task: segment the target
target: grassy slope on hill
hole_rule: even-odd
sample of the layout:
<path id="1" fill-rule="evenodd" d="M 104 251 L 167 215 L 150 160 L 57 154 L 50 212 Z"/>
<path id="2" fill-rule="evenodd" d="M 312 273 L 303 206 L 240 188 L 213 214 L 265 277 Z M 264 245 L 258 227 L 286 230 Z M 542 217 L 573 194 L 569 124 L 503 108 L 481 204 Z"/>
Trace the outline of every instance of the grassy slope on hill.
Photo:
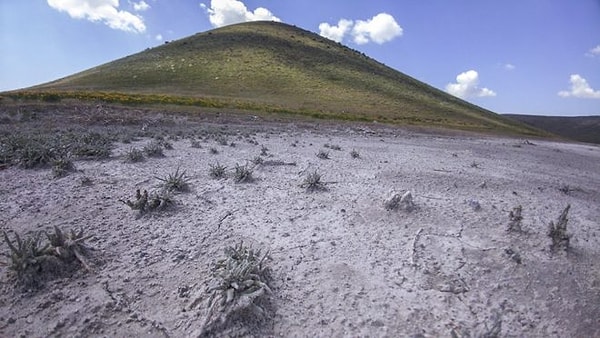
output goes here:
<path id="1" fill-rule="evenodd" d="M 526 123 L 532 126 L 576 141 L 600 144 L 600 116 L 559 117 L 557 116 L 544 116 L 522 115 L 507 114 L 506 116 L 521 122 Z"/>
<path id="2" fill-rule="evenodd" d="M 59 80 L 30 88 L 35 91 L 102 92 L 115 93 L 165 95 L 178 98 L 192 98 L 202 100 L 192 104 L 205 104 L 208 100 L 216 105 L 259 110 L 282 111 L 317 116 L 406 124 L 425 125 L 472 130 L 533 135 L 544 134 L 539 131 L 466 102 L 403 74 L 340 44 L 296 27 L 274 22 L 253 22 L 224 27 L 185 38 L 120 59 Z"/>

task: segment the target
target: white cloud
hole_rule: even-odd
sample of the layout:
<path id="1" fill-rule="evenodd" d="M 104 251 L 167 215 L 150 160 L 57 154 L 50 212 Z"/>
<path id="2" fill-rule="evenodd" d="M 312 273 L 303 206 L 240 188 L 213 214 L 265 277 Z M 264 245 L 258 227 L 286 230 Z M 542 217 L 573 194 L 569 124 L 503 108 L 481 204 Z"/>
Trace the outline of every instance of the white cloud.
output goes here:
<path id="1" fill-rule="evenodd" d="M 320 35 L 327 38 L 337 42 L 341 42 L 346 34 L 350 31 L 353 24 L 352 20 L 342 19 L 338 22 L 337 26 L 333 26 L 328 23 L 324 22 L 319 25 Z"/>
<path id="2" fill-rule="evenodd" d="M 586 54 L 586 56 L 594 57 L 599 56 L 600 56 L 600 45 L 597 46 L 589 50 Z"/>
<path id="3" fill-rule="evenodd" d="M 396 37 L 403 35 L 403 30 L 391 14 L 381 13 L 366 21 L 357 20 L 354 26 L 351 34 L 353 35 L 355 44 L 365 44 L 371 41 L 380 44 L 390 41 Z"/>
<path id="4" fill-rule="evenodd" d="M 134 2 L 133 5 L 134 11 L 145 11 L 149 9 L 151 7 L 146 2 L 142 0 L 143 1 L 136 2 L 138 3 Z"/>
<path id="5" fill-rule="evenodd" d="M 504 69 L 508 71 L 511 71 L 515 69 L 517 67 L 512 64 L 508 63 L 504 65 Z"/>
<path id="6" fill-rule="evenodd" d="M 324 22 L 319 25 L 320 35 L 340 43 L 349 33 L 352 37 L 354 42 L 358 44 L 365 44 L 370 42 L 374 42 L 378 44 L 382 44 L 390 41 L 403 34 L 403 30 L 391 14 L 384 13 L 380 13 L 367 20 L 355 20 L 343 19 L 339 20 L 337 26 Z"/>
<path id="7" fill-rule="evenodd" d="M 557 94 L 562 97 L 588 98 L 596 99 L 600 99 L 600 90 L 595 90 L 591 88 L 586 79 L 585 79 L 578 74 L 571 74 L 570 79 L 571 87 L 569 91 L 561 91 Z"/>
<path id="8" fill-rule="evenodd" d="M 265 20 L 266 21 L 282 21 L 267 9 L 260 6 L 253 11 L 249 11 L 243 2 L 236 0 L 211 0 L 210 7 L 202 3 L 200 6 L 206 10 L 209 15 L 209 19 L 213 27 L 220 27 L 232 24 L 244 22 Z"/>
<path id="9" fill-rule="evenodd" d="M 479 97 L 496 96 L 495 92 L 487 88 L 479 88 L 479 77 L 478 73 L 474 70 L 470 70 L 459 74 L 456 78 L 456 83 L 450 83 L 446 85 L 446 91 L 451 94 L 460 98 Z"/>
<path id="10" fill-rule="evenodd" d="M 162 34 L 157 34 L 155 37 L 156 40 L 158 41 L 162 41 L 163 39 L 163 38 Z"/>
<path id="11" fill-rule="evenodd" d="M 46 0 L 49 6 L 61 12 L 67 12 L 72 18 L 79 19 L 85 19 L 94 22 L 102 22 L 111 28 L 129 32 L 140 33 L 144 32 L 146 28 L 142 18 L 127 11 L 119 10 L 119 0 Z"/>

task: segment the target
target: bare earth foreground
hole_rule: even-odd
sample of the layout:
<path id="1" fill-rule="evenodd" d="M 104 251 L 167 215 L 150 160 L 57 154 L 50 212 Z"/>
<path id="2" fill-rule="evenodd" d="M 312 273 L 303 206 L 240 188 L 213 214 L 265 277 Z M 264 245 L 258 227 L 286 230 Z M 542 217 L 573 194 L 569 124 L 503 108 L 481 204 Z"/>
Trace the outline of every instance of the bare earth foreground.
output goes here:
<path id="1" fill-rule="evenodd" d="M 127 144 L 117 142 L 109 160 L 75 162 L 76 171 L 63 178 L 53 178 L 49 169 L 27 170 L 12 166 L 0 171 L 0 227 L 12 236 L 16 232 L 23 235 L 58 225 L 65 229 L 82 229 L 93 236 L 88 242 L 93 272 L 80 269 L 73 274 L 49 279 L 40 289 L 20 290 L 7 266 L 0 267 L 0 337 L 104 337 L 277 336 L 299 337 L 600 337 L 600 148 L 592 145 L 457 135 L 437 135 L 371 125 L 284 123 L 262 123 L 259 119 L 221 125 L 218 120 L 191 123 L 184 117 L 170 118 L 172 131 L 198 128 L 198 134 L 171 139 L 173 149 L 164 151 L 164 157 L 126 164 L 122 156 L 133 147 L 141 148 L 152 140 L 143 136 Z M 260 314 L 241 312 L 222 318 L 223 322 L 206 331 L 209 288 L 215 284 L 214 267 L 226 248 L 240 242 L 269 252 L 270 292 L 264 295 Z M 140 216 L 118 200 L 133 199 L 136 189 L 157 190 L 162 178 L 179 168 L 188 174 L 190 190 L 173 196 L 173 208 Z M 568 231 L 571 236 L 569 252 L 551 252 L 548 226 L 569 203 Z M 383 203 L 392 191 L 413 193 L 414 210 L 386 210 Z M 328 190 L 309 192 L 300 186 L 308 174 L 317 170 Z M 253 167 L 254 182 L 235 183 L 231 173 L 237 164 Z M 522 232 L 508 232 L 509 212 L 519 205 L 523 208 Z M 212 179 L 208 169 L 217 162 L 227 167 L 228 178 Z M 142 121 L 131 130 L 153 128 L 152 121 Z M 251 163 L 266 146 L 260 166 Z M 316 157 L 320 149 L 329 152 L 329 160 Z M 0 252 L 9 253 L 8 245 L 2 240 Z M 361 155 L 357 159 L 349 155 L 353 148 Z M 202 146 L 192 148 L 189 136 Z"/>

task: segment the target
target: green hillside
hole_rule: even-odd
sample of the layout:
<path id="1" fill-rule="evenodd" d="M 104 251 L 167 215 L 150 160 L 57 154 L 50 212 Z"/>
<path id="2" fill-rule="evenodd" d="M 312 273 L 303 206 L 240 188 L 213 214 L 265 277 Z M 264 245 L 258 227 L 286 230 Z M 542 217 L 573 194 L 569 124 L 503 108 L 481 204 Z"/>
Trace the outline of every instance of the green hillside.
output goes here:
<path id="1" fill-rule="evenodd" d="M 538 130 L 468 103 L 390 68 L 358 52 L 313 33 L 286 24 L 271 22 L 253 22 L 228 26 L 174 41 L 55 81 L 30 88 L 21 94 L 25 96 L 43 92 L 57 93 L 58 97 L 101 98 L 117 97 L 116 101 L 158 103 L 163 102 L 281 112 L 321 117 L 443 127 L 470 130 L 533 135 L 540 135 Z"/>

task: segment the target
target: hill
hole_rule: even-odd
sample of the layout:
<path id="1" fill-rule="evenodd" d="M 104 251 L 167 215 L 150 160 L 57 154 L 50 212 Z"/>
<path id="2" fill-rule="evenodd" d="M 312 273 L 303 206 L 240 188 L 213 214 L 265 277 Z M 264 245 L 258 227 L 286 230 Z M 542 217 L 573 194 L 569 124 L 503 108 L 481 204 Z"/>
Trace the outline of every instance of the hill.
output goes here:
<path id="1" fill-rule="evenodd" d="M 457 98 L 384 65 L 356 51 L 311 32 L 281 23 L 269 22 L 252 22 L 223 27 L 175 41 L 48 83 L 33 87 L 21 94 L 52 92 L 61 97 L 68 96 L 110 99 L 116 95 L 116 101 L 151 102 L 165 102 L 299 114 L 317 117 L 381 122 L 407 125 L 422 125 L 491 132 L 536 135 L 544 134 L 538 130 L 506 118 Z M 123 98 L 122 94 L 135 95 L 133 99 Z"/>
<path id="2" fill-rule="evenodd" d="M 507 114 L 506 116 L 518 121 L 528 124 L 536 128 L 538 128 L 566 138 L 582 142 L 595 143 L 600 144 L 600 116 L 563 117 L 525 115 Z"/>

